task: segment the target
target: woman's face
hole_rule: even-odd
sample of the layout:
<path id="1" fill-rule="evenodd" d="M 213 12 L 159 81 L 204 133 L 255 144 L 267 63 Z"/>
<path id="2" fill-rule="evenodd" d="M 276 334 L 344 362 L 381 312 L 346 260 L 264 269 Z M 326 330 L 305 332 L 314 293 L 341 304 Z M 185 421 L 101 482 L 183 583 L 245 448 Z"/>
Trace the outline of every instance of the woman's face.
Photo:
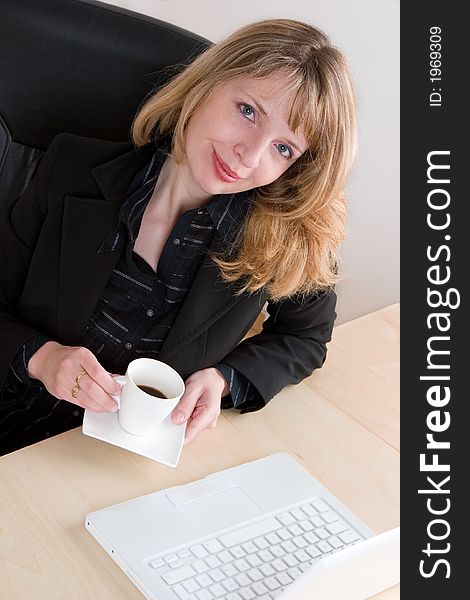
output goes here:
<path id="1" fill-rule="evenodd" d="M 186 149 L 188 173 L 193 182 L 200 190 L 209 195 L 234 193 L 266 185 L 274 181 L 292 165 L 308 147 L 301 130 L 295 134 L 290 130 L 287 121 L 291 99 L 290 95 L 283 91 L 285 77 L 279 71 L 263 79 L 243 78 L 223 83 L 209 96 L 189 120 L 186 136 Z"/>

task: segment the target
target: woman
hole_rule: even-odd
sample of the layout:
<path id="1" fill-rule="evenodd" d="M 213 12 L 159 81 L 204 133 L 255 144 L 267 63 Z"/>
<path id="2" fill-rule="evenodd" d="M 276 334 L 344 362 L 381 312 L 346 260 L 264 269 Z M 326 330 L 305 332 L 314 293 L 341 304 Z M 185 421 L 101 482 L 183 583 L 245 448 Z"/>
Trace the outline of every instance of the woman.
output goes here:
<path id="1" fill-rule="evenodd" d="M 209 49 L 143 104 L 132 127 L 133 145 L 62 134 L 55 137 L 39 166 L 34 179 L 1 223 L 0 240 L 3 269 L 0 285 L 0 329 L 3 340 L 0 357 L 0 450 L 6 452 L 80 424 L 84 408 L 98 412 L 117 409 L 111 396 L 120 390 L 110 373 L 124 372 L 130 360 L 143 356 L 158 358 L 174 367 L 186 379 L 186 391 L 172 415 L 174 422 L 188 421 L 186 443 L 217 422 L 221 407 L 234 407 L 243 412 L 261 409 L 284 385 L 297 383 L 323 364 L 334 320 L 337 251 L 344 234 L 345 206 L 342 192 L 355 152 L 354 92 L 345 59 L 318 29 L 293 20 L 271 20 L 248 25 Z M 260 334 L 241 342 L 267 300 L 269 316 Z"/>

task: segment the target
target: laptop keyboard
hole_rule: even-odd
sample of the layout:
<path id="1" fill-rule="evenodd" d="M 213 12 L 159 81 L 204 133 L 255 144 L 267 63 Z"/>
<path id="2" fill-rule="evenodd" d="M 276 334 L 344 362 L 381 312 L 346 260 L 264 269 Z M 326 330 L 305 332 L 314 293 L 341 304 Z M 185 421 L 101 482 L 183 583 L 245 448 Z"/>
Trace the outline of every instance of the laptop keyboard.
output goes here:
<path id="1" fill-rule="evenodd" d="M 323 556 L 341 549 L 363 538 L 323 499 L 316 497 L 307 502 L 303 502 L 287 510 L 280 511 L 256 522 L 203 539 L 199 543 L 180 547 L 171 552 L 153 557 L 147 562 L 149 566 L 174 593 L 179 600 L 211 600 L 215 599 L 232 600 L 274 599 L 312 564 Z"/>

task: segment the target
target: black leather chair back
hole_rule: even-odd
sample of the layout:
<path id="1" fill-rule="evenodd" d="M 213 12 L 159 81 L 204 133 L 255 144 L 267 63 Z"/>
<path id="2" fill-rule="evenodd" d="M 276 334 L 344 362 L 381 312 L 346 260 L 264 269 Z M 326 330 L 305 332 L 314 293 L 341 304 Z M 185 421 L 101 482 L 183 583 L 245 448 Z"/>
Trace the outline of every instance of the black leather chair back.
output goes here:
<path id="1" fill-rule="evenodd" d="M 17 196 L 29 181 L 40 157 L 56 134 L 65 131 L 79 135 L 118 141 L 127 140 L 134 115 L 145 98 L 176 71 L 168 67 L 187 64 L 211 43 L 195 34 L 159 20 L 93 0 L 0 0 L 0 201 Z"/>

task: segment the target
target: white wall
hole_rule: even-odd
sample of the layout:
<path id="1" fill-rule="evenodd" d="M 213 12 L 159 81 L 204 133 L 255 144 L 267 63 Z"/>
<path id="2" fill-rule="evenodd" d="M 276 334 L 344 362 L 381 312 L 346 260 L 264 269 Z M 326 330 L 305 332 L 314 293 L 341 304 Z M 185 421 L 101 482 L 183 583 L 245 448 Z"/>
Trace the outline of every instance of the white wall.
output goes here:
<path id="1" fill-rule="evenodd" d="M 395 302 L 399 301 L 399 0 L 253 0 L 244 3 L 239 0 L 104 0 L 109 3 L 150 15 L 188 29 L 214 41 L 219 40 L 241 25 L 265 18 L 293 18 L 306 21 L 323 29 L 349 59 L 355 81 L 358 101 L 359 143 L 359 155 L 348 186 L 349 216 L 346 241 L 343 245 L 341 270 L 344 278 L 338 289 L 338 323 L 352 319 Z"/>

